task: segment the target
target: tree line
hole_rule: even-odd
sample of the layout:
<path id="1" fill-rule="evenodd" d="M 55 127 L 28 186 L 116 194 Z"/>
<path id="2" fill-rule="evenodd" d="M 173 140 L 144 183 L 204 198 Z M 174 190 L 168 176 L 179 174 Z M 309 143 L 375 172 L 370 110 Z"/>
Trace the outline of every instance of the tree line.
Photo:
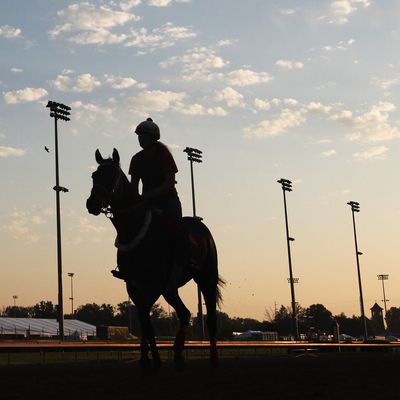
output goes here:
<path id="1" fill-rule="evenodd" d="M 231 317 L 223 312 L 218 311 L 218 325 L 219 339 L 231 340 L 234 332 L 242 332 L 250 330 L 278 332 L 279 336 L 286 336 L 292 334 L 292 327 L 291 308 L 282 305 L 273 313 L 266 311 L 263 321 L 251 318 Z M 332 334 L 334 324 L 339 323 L 340 332 L 356 337 L 361 336 L 363 332 L 361 317 L 355 316 L 349 317 L 342 313 L 334 315 L 323 304 L 313 304 L 306 308 L 297 305 L 297 311 L 299 331 L 305 334 L 312 332 Z M 117 305 L 89 303 L 78 307 L 73 314 L 66 314 L 65 319 L 76 319 L 97 326 L 101 325 L 114 326 L 128 326 L 132 335 L 139 336 L 139 324 L 136 307 L 132 303 L 125 301 Z M 4 308 L 0 314 L 3 317 L 57 318 L 57 306 L 50 301 L 42 301 L 30 307 L 10 306 Z M 175 312 L 168 313 L 161 305 L 155 304 L 151 311 L 151 317 L 157 336 L 174 336 L 179 326 L 179 322 Z M 386 319 L 387 331 L 394 335 L 400 335 L 400 308 L 392 307 L 388 310 Z M 193 317 L 189 329 L 189 338 L 196 338 L 198 330 L 198 319 Z M 367 319 L 368 334 L 373 335 L 382 334 L 371 320 Z"/>

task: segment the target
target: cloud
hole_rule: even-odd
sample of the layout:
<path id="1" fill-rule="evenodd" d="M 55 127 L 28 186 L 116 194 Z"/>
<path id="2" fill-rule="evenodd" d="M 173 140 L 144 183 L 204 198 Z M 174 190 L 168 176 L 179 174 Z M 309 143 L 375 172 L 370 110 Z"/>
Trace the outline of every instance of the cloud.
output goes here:
<path id="1" fill-rule="evenodd" d="M 95 44 L 102 45 L 106 44 L 119 43 L 127 39 L 125 34 L 118 35 L 111 32 L 113 28 L 122 26 L 131 21 L 137 21 L 141 18 L 124 11 L 119 11 L 113 10 L 107 6 L 98 6 L 85 2 L 84 3 L 72 4 L 66 9 L 58 11 L 58 16 L 64 23 L 55 27 L 49 34 L 51 38 L 55 38 L 64 33 L 78 33 L 72 35 L 69 40 L 81 45 L 90 44 Z"/>
<path id="2" fill-rule="evenodd" d="M 384 146 L 377 146 L 379 147 L 374 147 L 370 149 L 363 152 L 360 152 L 354 153 L 354 157 L 359 161 L 366 160 L 381 159 L 385 159 L 386 157 L 386 153 L 388 150 L 388 148 Z"/>
<path id="3" fill-rule="evenodd" d="M 269 82 L 273 79 L 271 75 L 266 72 L 257 72 L 247 69 L 238 69 L 231 72 L 227 74 L 228 80 L 229 83 L 234 86 L 246 86 Z"/>
<path id="4" fill-rule="evenodd" d="M 41 216 L 35 215 L 31 217 L 31 222 L 36 225 L 40 225 L 45 223 L 46 222 Z"/>
<path id="5" fill-rule="evenodd" d="M 91 223 L 87 217 L 83 217 L 79 218 L 79 223 L 78 228 L 79 232 L 86 233 L 94 233 L 92 232 L 99 234 L 103 233 L 108 230 L 107 229 L 106 227 L 96 225 Z"/>
<path id="6" fill-rule="evenodd" d="M 0 37 L 4 37 L 8 39 L 13 39 L 21 36 L 21 29 L 13 27 L 9 25 L 1 25 L 0 28 Z"/>
<path id="7" fill-rule="evenodd" d="M 128 103 L 130 108 L 136 111 L 146 112 L 153 111 L 158 112 L 162 112 L 166 111 L 171 108 L 178 103 L 181 103 L 186 96 L 185 92 L 179 92 L 165 91 L 155 90 L 153 91 L 143 91 L 134 96 L 128 98 Z"/>
<path id="8" fill-rule="evenodd" d="M 332 109 L 332 107 L 324 105 L 319 102 L 310 102 L 306 107 L 308 111 L 313 112 L 325 114 L 328 114 Z"/>
<path id="9" fill-rule="evenodd" d="M 173 0 L 147 0 L 147 4 L 150 6 L 159 7 L 164 7 L 168 6 L 172 4 Z M 186 3 L 191 2 L 191 0 L 174 0 L 178 3 Z"/>
<path id="10" fill-rule="evenodd" d="M 11 237 L 17 240 L 26 240 L 27 242 L 34 243 L 40 240 L 39 236 L 32 230 L 31 224 L 37 224 L 29 217 L 28 213 L 22 212 L 15 209 L 11 215 L 10 220 L 8 224 L 3 225 L 3 229 L 8 232 Z"/>
<path id="11" fill-rule="evenodd" d="M 219 56 L 213 48 L 209 47 L 200 47 L 198 48 L 190 49 L 180 56 L 173 56 L 160 63 L 161 68 L 169 68 L 177 65 L 182 67 L 182 75 L 184 80 L 189 81 L 209 81 L 223 78 L 223 74 L 216 74 L 212 72 L 215 70 L 219 70 L 230 64 L 223 59 L 223 58 Z"/>
<path id="12" fill-rule="evenodd" d="M 274 119 L 270 120 L 265 120 L 261 121 L 258 125 L 245 128 L 244 131 L 245 136 L 249 138 L 254 137 L 259 138 L 263 138 L 272 136 L 276 136 L 285 132 L 289 129 L 293 127 L 299 126 L 305 122 L 305 114 L 307 111 L 303 109 L 295 111 L 288 109 L 283 109 L 278 117 Z"/>
<path id="13" fill-rule="evenodd" d="M 391 88 L 400 84 L 400 77 L 395 77 L 397 78 L 388 79 L 372 78 L 372 83 L 380 88 L 384 90 L 387 90 Z"/>
<path id="14" fill-rule="evenodd" d="M 256 109 L 261 110 L 269 110 L 270 108 L 271 107 L 269 102 L 261 99 L 256 98 L 254 101 L 254 105 Z"/>
<path id="15" fill-rule="evenodd" d="M 320 144 L 328 144 L 332 143 L 332 140 L 330 139 L 323 139 L 316 141 L 313 143 Z"/>
<path id="16" fill-rule="evenodd" d="M 48 93 L 45 89 L 41 88 L 32 88 L 28 87 L 20 90 L 13 91 L 3 92 L 4 99 L 7 104 L 16 104 L 21 103 L 32 102 L 40 99 L 43 97 L 48 95 Z"/>
<path id="17" fill-rule="evenodd" d="M 143 88 L 147 86 L 144 84 L 139 84 L 134 78 L 130 77 L 125 77 L 109 75 L 104 75 L 106 82 L 107 83 L 114 89 L 122 90 L 125 89 L 136 86 L 140 88 Z"/>
<path id="18" fill-rule="evenodd" d="M 283 69 L 292 70 L 297 69 L 301 69 L 305 66 L 304 65 L 302 62 L 297 61 L 293 61 L 280 59 L 276 63 L 276 65 Z"/>
<path id="19" fill-rule="evenodd" d="M 213 116 L 225 116 L 229 113 L 221 107 L 206 107 L 200 104 L 185 105 L 179 102 L 177 105 L 172 108 L 176 111 L 186 115 L 195 116 L 202 116 L 206 115 Z"/>
<path id="20" fill-rule="evenodd" d="M 90 92 L 101 85 L 101 82 L 97 78 L 93 76 L 89 73 L 85 73 L 80 75 L 76 77 L 72 77 L 67 75 L 58 75 L 56 79 L 49 82 L 53 87 L 60 91 L 66 92 L 70 91 L 77 92 Z"/>
<path id="21" fill-rule="evenodd" d="M 190 27 L 176 26 L 170 22 L 168 22 L 162 26 L 154 29 L 150 32 L 145 28 L 135 30 L 131 30 L 128 39 L 124 45 L 128 47 L 134 47 L 142 49 L 145 49 L 145 53 L 153 51 L 158 48 L 166 48 L 174 46 L 177 41 L 185 40 L 187 39 L 196 37 L 197 35 Z"/>
<path id="22" fill-rule="evenodd" d="M 280 9 L 280 14 L 285 15 L 292 15 L 296 13 L 296 10 L 292 9 L 282 9 L 281 11 Z"/>
<path id="23" fill-rule="evenodd" d="M 21 73 L 25 70 L 18 68 L 11 68 L 10 71 L 14 73 Z"/>
<path id="24" fill-rule="evenodd" d="M 234 42 L 235 41 L 230 39 L 226 39 L 224 40 L 219 40 L 216 45 L 218 47 L 222 47 L 231 46 Z"/>
<path id="25" fill-rule="evenodd" d="M 11 147 L 0 146 L 0 157 L 6 158 L 12 156 L 22 156 L 26 154 L 26 151 L 23 149 Z"/>
<path id="26" fill-rule="evenodd" d="M 389 119 L 389 113 L 395 111 L 396 107 L 393 103 L 387 102 L 379 102 L 372 106 L 370 111 L 356 116 L 349 110 L 344 110 L 336 114 L 332 115 L 331 119 L 345 126 L 353 129 L 356 128 L 359 134 L 366 138 L 367 140 L 372 142 L 388 140 L 400 137 L 400 131 L 399 126 L 390 124 Z"/>
<path id="27" fill-rule="evenodd" d="M 344 41 L 340 41 L 333 45 L 327 45 L 322 48 L 323 50 L 328 52 L 339 51 L 347 51 L 355 42 L 355 40 L 351 38 L 352 39 L 349 39 Z"/>
<path id="28" fill-rule="evenodd" d="M 336 150 L 332 149 L 325 151 L 321 153 L 321 156 L 325 157 L 329 157 L 333 156 L 337 154 Z"/>
<path id="29" fill-rule="evenodd" d="M 244 107 L 245 105 L 243 101 L 243 95 L 238 92 L 234 89 L 230 87 L 227 87 L 222 90 L 218 92 L 217 93 L 215 97 L 217 101 L 225 101 L 228 106 L 231 107 Z"/>
<path id="30" fill-rule="evenodd" d="M 121 2 L 119 4 L 120 8 L 124 11 L 129 11 L 133 8 L 141 4 L 141 0 L 127 0 L 129 1 Z"/>
<path id="31" fill-rule="evenodd" d="M 332 2 L 330 8 L 331 8 L 332 18 L 331 23 L 340 24 L 347 24 L 349 16 L 357 11 L 361 8 L 366 8 L 370 6 L 370 0 L 337 0 Z"/>
<path id="32" fill-rule="evenodd" d="M 85 118 L 92 121 L 96 119 L 99 114 L 109 120 L 114 121 L 113 112 L 113 108 L 104 108 L 92 103 L 87 103 L 85 104 L 80 101 L 76 101 L 71 104 L 71 106 L 74 110 L 74 119 L 78 120 L 85 119 Z"/>

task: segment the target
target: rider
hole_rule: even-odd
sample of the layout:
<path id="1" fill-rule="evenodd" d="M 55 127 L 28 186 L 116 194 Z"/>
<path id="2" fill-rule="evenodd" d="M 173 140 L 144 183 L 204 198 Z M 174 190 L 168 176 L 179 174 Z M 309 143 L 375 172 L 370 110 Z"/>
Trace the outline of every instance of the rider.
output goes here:
<path id="1" fill-rule="evenodd" d="M 142 122 L 136 127 L 135 132 L 138 136 L 138 140 L 142 150 L 133 156 L 130 163 L 129 172 L 134 190 L 138 192 L 139 188 L 139 182 L 142 181 L 142 191 L 141 198 L 143 202 L 161 210 L 166 220 L 175 232 L 180 243 L 183 235 L 181 226 L 182 214 L 182 207 L 175 186 L 175 175 L 178 171 L 177 167 L 172 155 L 165 144 L 160 142 L 160 130 L 157 124 L 155 124 L 151 118 L 147 118 L 147 120 Z M 179 278 L 183 265 L 183 258 L 179 256 L 180 260 L 176 257 L 172 267 L 171 276 L 167 285 L 167 290 L 172 290 L 177 288 Z M 182 246 L 178 243 L 176 251 L 182 251 L 184 246 Z"/>

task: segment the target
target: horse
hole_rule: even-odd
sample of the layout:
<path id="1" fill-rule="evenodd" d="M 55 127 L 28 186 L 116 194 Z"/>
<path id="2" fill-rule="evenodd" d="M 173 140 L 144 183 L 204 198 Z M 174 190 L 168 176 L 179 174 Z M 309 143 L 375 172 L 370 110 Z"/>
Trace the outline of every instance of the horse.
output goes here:
<path id="1" fill-rule="evenodd" d="M 217 250 L 213 237 L 206 225 L 197 217 L 183 217 L 181 224 L 190 239 L 189 258 L 195 261 L 196 269 L 189 265 L 182 268 L 176 290 L 167 289 L 167 283 L 176 254 L 176 237 L 159 211 L 141 202 L 140 197 L 120 167 L 120 155 L 114 147 L 112 157 L 104 159 L 97 148 L 95 158 L 98 164 L 97 169 L 92 175 L 93 184 L 90 195 L 86 202 L 87 211 L 96 216 L 104 213 L 110 219 L 116 230 L 117 264 L 120 271 L 111 271 L 116 277 L 120 274 L 125 281 L 128 294 L 137 308 L 141 331 L 140 350 L 140 364 L 143 369 L 147 369 L 152 361 L 153 370 L 158 371 L 162 364 L 156 343 L 154 331 L 150 317 L 151 308 L 161 295 L 176 312 L 179 322 L 179 326 L 173 346 L 176 369 L 183 369 L 185 362 L 183 354 L 186 334 L 190 319 L 190 312 L 179 296 L 178 289 L 193 279 L 197 284 L 203 294 L 207 312 L 206 318 L 210 347 L 210 364 L 215 367 L 219 364 L 216 339 L 217 327 L 217 313 L 216 308 L 222 300 L 221 288 L 225 282 L 218 274 Z M 148 357 L 151 351 L 152 360 Z"/>

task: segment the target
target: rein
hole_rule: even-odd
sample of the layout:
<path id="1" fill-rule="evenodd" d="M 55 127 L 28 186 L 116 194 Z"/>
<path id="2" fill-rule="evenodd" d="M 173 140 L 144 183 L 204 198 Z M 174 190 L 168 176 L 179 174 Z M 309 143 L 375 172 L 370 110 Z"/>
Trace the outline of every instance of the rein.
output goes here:
<path id="1" fill-rule="evenodd" d="M 121 244 L 119 241 L 118 234 L 115 240 L 114 246 L 119 250 L 124 252 L 128 252 L 134 250 L 132 249 L 136 248 L 146 235 L 150 226 L 152 219 L 153 214 L 152 210 L 147 210 L 145 215 L 143 224 L 136 236 L 127 244 Z"/>
<path id="2" fill-rule="evenodd" d="M 108 205 L 102 207 L 100 212 L 104 214 L 109 219 L 112 221 L 115 227 L 114 218 L 115 213 L 122 214 L 128 214 L 142 206 L 137 204 L 129 205 L 123 208 L 116 207 L 114 203 L 112 206 L 109 202 L 116 203 L 112 200 L 119 200 L 122 198 L 124 190 L 121 184 L 122 171 L 120 167 L 114 164 L 104 162 L 99 165 L 102 166 L 107 166 L 117 168 L 118 173 L 112 185 L 112 189 L 110 190 L 100 183 L 95 184 L 92 190 L 94 189 L 102 192 L 104 197 L 107 199 Z M 118 233 L 114 245 L 118 250 L 124 252 L 129 252 L 136 248 L 146 235 L 149 229 L 153 216 L 153 210 L 147 209 L 144 218 L 142 225 L 134 238 L 129 243 L 125 244 L 120 243 Z"/>

